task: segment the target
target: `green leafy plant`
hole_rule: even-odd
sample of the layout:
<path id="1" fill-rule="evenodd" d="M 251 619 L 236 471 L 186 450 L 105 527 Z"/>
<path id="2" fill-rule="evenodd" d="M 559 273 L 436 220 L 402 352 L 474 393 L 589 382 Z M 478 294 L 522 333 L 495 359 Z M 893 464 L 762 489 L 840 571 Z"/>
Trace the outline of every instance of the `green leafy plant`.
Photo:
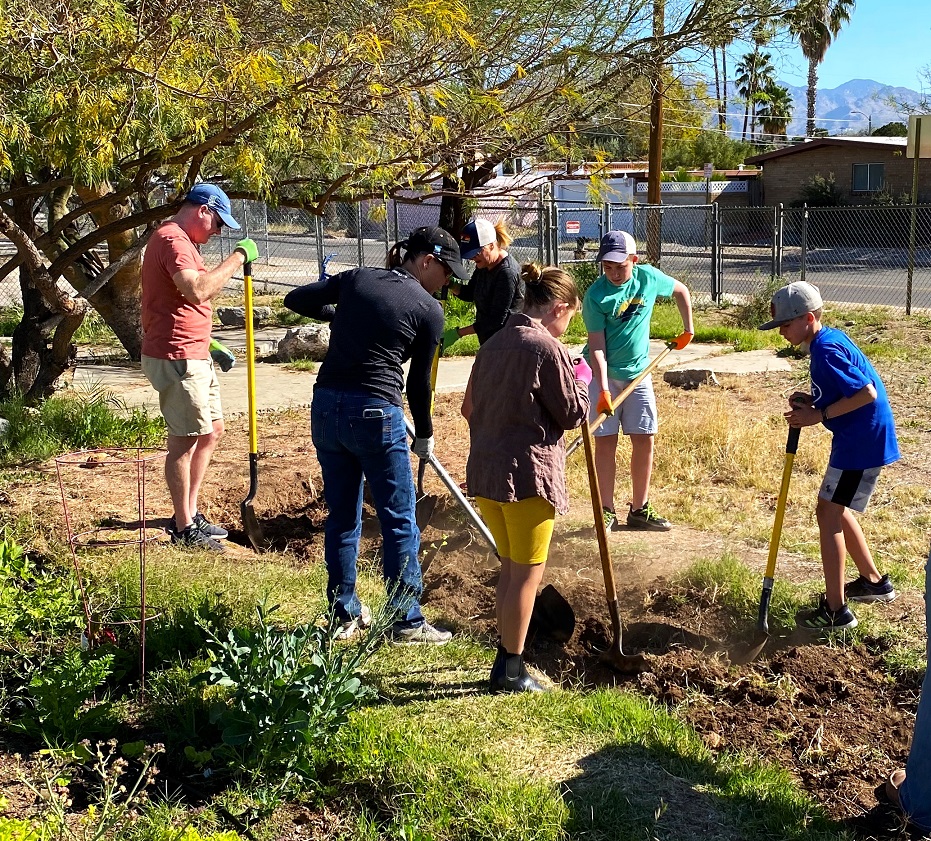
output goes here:
<path id="1" fill-rule="evenodd" d="M 0 646 L 21 649 L 25 642 L 42 638 L 54 638 L 83 626 L 83 614 L 73 573 L 41 568 L 34 562 L 13 537 L 4 531 L 0 540 Z"/>
<path id="2" fill-rule="evenodd" d="M 213 634 L 208 644 L 213 662 L 209 668 L 191 681 L 225 689 L 227 694 L 211 709 L 211 721 L 220 728 L 222 744 L 213 750 L 214 756 L 225 759 L 234 770 L 244 772 L 258 782 L 274 772 L 283 787 L 293 775 L 313 777 L 312 752 L 323 750 L 338 728 L 347 720 L 349 712 L 373 693 L 361 683 L 359 669 L 373 651 L 383 630 L 377 619 L 359 644 L 336 645 L 331 628 L 305 624 L 290 630 L 276 628 L 267 619 L 276 609 L 257 606 L 258 624 L 255 629 L 231 629 L 224 639 Z"/>
<path id="3" fill-rule="evenodd" d="M 107 734 L 113 729 L 112 706 L 108 700 L 94 701 L 95 692 L 111 674 L 114 660 L 114 654 L 98 654 L 73 648 L 60 655 L 49 658 L 32 676 L 22 699 L 23 713 L 17 720 L 10 723 L 10 728 L 50 743 L 72 745 L 85 736 Z"/>

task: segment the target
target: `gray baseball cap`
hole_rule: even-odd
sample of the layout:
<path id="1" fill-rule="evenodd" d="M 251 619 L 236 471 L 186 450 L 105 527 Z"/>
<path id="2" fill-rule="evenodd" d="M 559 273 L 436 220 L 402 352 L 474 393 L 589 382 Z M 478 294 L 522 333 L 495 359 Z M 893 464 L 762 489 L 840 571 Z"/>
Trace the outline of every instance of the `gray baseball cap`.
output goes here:
<path id="1" fill-rule="evenodd" d="M 772 297 L 770 307 L 772 319 L 762 325 L 757 329 L 766 330 L 776 328 L 802 315 L 823 308 L 823 302 L 820 292 L 817 287 L 804 281 L 798 281 L 790 284 L 778 290 Z"/>

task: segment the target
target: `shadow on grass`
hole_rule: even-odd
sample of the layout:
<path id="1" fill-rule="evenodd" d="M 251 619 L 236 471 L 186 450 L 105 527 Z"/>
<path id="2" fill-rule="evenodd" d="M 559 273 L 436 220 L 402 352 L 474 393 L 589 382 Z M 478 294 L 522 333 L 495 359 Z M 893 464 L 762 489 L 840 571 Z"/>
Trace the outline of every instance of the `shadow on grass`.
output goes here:
<path id="1" fill-rule="evenodd" d="M 614 744 L 586 756 L 576 763 L 580 773 L 561 782 L 561 790 L 571 812 L 566 831 L 571 838 L 654 839 L 661 841 L 686 841 L 712 838 L 718 841 L 743 841 L 747 839 L 840 839 L 846 836 L 810 802 L 797 795 L 787 775 L 745 767 L 725 768 L 713 760 L 689 757 L 671 747 Z"/>

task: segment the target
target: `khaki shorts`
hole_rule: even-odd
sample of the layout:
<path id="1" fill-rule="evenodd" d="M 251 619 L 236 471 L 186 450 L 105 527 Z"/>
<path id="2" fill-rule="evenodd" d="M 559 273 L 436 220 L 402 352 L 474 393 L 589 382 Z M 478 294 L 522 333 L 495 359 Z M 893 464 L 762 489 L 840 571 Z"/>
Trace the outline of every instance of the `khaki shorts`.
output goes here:
<path id="1" fill-rule="evenodd" d="M 652 375 L 648 375 L 639 383 L 625 400 L 615 411 L 594 433 L 595 437 L 618 435 L 622 431 L 624 435 L 639 434 L 656 435 L 658 428 L 658 417 L 652 379 Z M 600 396 L 600 390 L 597 380 L 593 379 L 589 386 L 590 406 L 590 421 L 594 421 L 598 416 L 596 406 Z M 630 384 L 631 380 L 617 380 L 609 377 L 609 388 L 613 401 Z"/>
<path id="2" fill-rule="evenodd" d="M 212 360 L 189 360 L 185 359 L 169 360 L 141 356 L 143 372 L 159 395 L 160 410 L 165 420 L 169 435 L 180 437 L 202 436 L 212 433 L 214 421 L 223 419 L 218 380 Z"/>

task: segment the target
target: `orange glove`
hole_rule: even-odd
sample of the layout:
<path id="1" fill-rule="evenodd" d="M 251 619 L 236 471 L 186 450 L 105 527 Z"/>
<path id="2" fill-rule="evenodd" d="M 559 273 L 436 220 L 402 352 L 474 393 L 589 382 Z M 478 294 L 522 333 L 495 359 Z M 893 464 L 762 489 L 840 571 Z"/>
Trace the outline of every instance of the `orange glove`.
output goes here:
<path id="1" fill-rule="evenodd" d="M 675 350 L 682 350 L 693 340 L 694 333 L 685 331 L 678 336 L 670 343 Z"/>
<path id="2" fill-rule="evenodd" d="M 610 391 L 601 391 L 596 407 L 596 411 L 600 414 L 605 414 L 609 416 L 613 414 L 612 401 Z"/>

